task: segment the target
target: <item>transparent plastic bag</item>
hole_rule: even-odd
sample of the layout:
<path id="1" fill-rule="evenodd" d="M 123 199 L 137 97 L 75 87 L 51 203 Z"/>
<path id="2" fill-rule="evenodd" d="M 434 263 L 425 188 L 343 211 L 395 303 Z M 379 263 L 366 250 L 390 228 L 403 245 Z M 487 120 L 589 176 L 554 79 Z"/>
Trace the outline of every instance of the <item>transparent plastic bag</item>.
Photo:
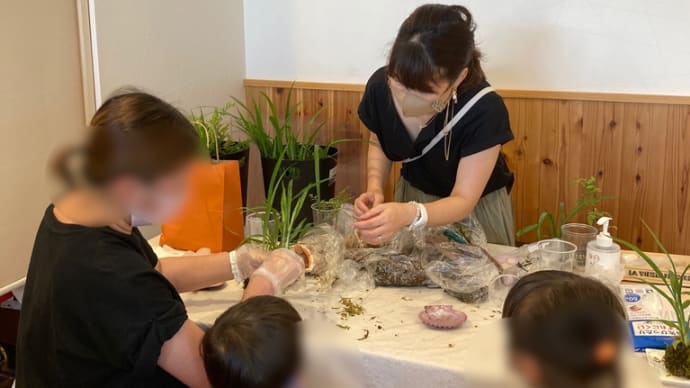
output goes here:
<path id="1" fill-rule="evenodd" d="M 294 247 L 295 251 L 305 258 L 306 272 L 319 278 L 323 286 L 330 287 L 337 277 L 338 267 L 343 260 L 345 253 L 345 245 L 343 236 L 336 231 L 333 227 L 327 224 L 323 224 L 316 227 L 309 231 Z"/>
<path id="2" fill-rule="evenodd" d="M 488 299 L 488 287 L 492 279 L 499 274 L 497 266 L 485 253 L 481 248 L 454 242 L 441 242 L 436 244 L 427 244 L 424 251 L 425 272 L 429 279 L 448 293 L 465 303 L 482 303 Z"/>
<path id="3" fill-rule="evenodd" d="M 365 266 L 374 279 L 376 286 L 393 286 L 402 287 L 423 286 L 429 283 L 420 255 L 407 255 L 389 251 L 390 252 L 376 252 L 369 255 L 366 259 Z"/>
<path id="4" fill-rule="evenodd" d="M 374 277 L 364 268 L 362 264 L 351 260 L 345 260 L 340 263 L 337 271 L 338 273 L 338 278 L 335 287 L 351 290 L 361 291 L 371 289 L 375 287 Z"/>

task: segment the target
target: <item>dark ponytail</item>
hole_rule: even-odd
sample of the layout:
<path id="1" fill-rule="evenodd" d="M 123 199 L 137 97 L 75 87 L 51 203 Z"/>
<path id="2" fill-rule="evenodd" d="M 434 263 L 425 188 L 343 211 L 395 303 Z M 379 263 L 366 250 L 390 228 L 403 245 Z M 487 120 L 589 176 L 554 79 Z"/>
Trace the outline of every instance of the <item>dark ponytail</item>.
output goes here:
<path id="1" fill-rule="evenodd" d="M 625 311 L 615 294 L 600 282 L 570 273 L 558 271 L 542 271 L 525 276 L 509 292 L 503 308 L 503 318 L 509 318 L 508 325 L 510 333 L 510 348 L 513 354 L 528 354 L 539 362 L 544 387 L 605 387 L 618 388 L 622 384 L 617 361 L 619 350 L 623 347 L 626 329 L 624 325 Z"/>
<path id="2" fill-rule="evenodd" d="M 477 87 L 485 78 L 481 65 L 481 53 L 476 46 L 474 35 L 476 26 L 471 13 L 467 8 L 457 5 L 428 4 L 419 7 L 402 23 L 391 51 L 387 68 L 387 74 L 408 88 L 425 92 L 433 92 L 432 85 L 440 81 L 455 82 L 464 69 L 468 68 L 468 75 L 459 87 L 460 91 Z"/>
<path id="3" fill-rule="evenodd" d="M 130 89 L 114 95 L 107 99 L 95 113 L 89 125 L 86 140 L 79 148 L 74 146 L 66 148 L 57 154 L 52 163 L 52 170 L 68 187 L 83 183 L 97 186 L 106 184 L 122 175 L 129 175 L 144 181 L 150 181 L 180 166 L 194 157 L 199 149 L 196 131 L 184 115 L 171 105 L 150 94 Z"/>

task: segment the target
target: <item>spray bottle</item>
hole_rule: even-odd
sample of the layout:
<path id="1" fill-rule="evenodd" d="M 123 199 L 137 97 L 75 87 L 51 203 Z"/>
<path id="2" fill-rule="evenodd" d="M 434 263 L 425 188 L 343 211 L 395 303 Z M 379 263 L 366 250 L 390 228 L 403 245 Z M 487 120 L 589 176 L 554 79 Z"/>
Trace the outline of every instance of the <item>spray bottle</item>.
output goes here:
<path id="1" fill-rule="evenodd" d="M 614 283 L 619 283 L 623 277 L 624 269 L 621 263 L 621 250 L 619 245 L 613 242 L 611 235 L 608 230 L 610 221 L 613 219 L 609 217 L 601 217 L 596 223 L 602 227 L 602 231 L 597 236 L 595 240 L 591 241 L 587 244 L 586 255 L 586 262 L 585 273 L 608 280 Z"/>

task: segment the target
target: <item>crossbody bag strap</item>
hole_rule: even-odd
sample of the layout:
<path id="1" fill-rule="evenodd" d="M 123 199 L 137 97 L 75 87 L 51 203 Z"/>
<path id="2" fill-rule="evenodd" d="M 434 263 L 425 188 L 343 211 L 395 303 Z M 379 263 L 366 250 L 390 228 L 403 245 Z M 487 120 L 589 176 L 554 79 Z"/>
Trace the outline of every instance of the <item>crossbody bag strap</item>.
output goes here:
<path id="1" fill-rule="evenodd" d="M 483 96 L 494 91 L 494 90 L 491 86 L 487 86 L 478 92 L 465 104 L 462 107 L 440 132 L 427 144 L 419 155 L 404 160 L 403 163 L 407 163 L 415 161 L 423 157 L 441 141 L 465 115 Z"/>

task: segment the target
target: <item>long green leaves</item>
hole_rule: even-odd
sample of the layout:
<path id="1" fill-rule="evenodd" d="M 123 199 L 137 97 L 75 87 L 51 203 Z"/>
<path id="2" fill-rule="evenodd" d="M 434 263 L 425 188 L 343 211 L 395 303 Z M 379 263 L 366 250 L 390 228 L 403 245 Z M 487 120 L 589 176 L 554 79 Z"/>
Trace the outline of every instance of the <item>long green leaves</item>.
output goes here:
<path id="1" fill-rule="evenodd" d="M 688 295 L 688 291 L 683 291 L 683 285 L 685 276 L 690 268 L 690 265 L 686 266 L 679 276 L 675 263 L 665 247 L 651 228 L 646 222 L 641 221 L 654 240 L 657 246 L 664 254 L 670 264 L 670 269 L 665 273 L 657 263 L 637 246 L 631 243 L 621 239 L 615 239 L 619 244 L 636 252 L 650 267 L 662 282 L 662 287 L 642 279 L 641 281 L 650 286 L 670 304 L 674 312 L 676 318 L 676 322 L 664 320 L 660 321 L 678 330 L 680 334 L 680 339 L 686 346 L 690 346 L 688 319 L 685 315 L 685 311 L 690 305 L 690 300 L 683 301 L 683 295 Z"/>
<path id="2" fill-rule="evenodd" d="M 547 237 L 561 238 L 561 226 L 569 222 L 583 211 L 589 209 L 586 216 L 587 223 L 591 225 L 598 219 L 603 216 L 607 216 L 608 213 L 597 209 L 596 205 L 605 200 L 613 199 L 615 197 L 599 195 L 601 190 L 597 185 L 595 176 L 585 179 L 578 179 L 578 184 L 582 191 L 577 200 L 575 207 L 568 213 L 565 208 L 565 203 L 560 202 L 557 217 L 554 217 L 551 212 L 546 210 L 541 212 L 536 223 L 523 227 L 517 231 L 516 236 L 519 237 L 536 230 L 537 238 L 539 241 L 543 238 L 545 226 Z"/>
<path id="3" fill-rule="evenodd" d="M 235 106 L 231 101 L 220 107 L 198 107 L 198 115 L 192 110 L 187 117 L 196 129 L 200 140 L 200 144 L 208 155 L 216 160 L 220 160 L 224 156 L 236 153 L 241 151 L 247 149 L 248 145 L 246 141 L 236 141 L 232 139 L 231 126 L 231 121 L 226 120 L 229 116 L 229 110 Z M 210 113 L 206 113 L 204 109 L 210 109 Z"/>
<path id="4" fill-rule="evenodd" d="M 247 106 L 235 97 L 234 101 L 239 107 L 234 117 L 239 127 L 257 146 L 262 156 L 268 158 L 277 159 L 282 153 L 287 160 L 310 160 L 314 158 L 315 148 L 318 136 L 324 125 L 324 122 L 317 122 L 324 108 L 317 110 L 299 131 L 293 127 L 294 117 L 300 103 L 293 103 L 293 89 L 290 88 L 286 97 L 282 115 L 272 98 L 264 92 L 260 93 L 259 99 L 252 98 L 251 103 Z M 267 109 L 267 120 L 264 121 L 263 103 Z M 332 142 L 325 146 L 327 148 L 333 144 Z M 322 153 L 321 157 L 328 157 Z"/>

